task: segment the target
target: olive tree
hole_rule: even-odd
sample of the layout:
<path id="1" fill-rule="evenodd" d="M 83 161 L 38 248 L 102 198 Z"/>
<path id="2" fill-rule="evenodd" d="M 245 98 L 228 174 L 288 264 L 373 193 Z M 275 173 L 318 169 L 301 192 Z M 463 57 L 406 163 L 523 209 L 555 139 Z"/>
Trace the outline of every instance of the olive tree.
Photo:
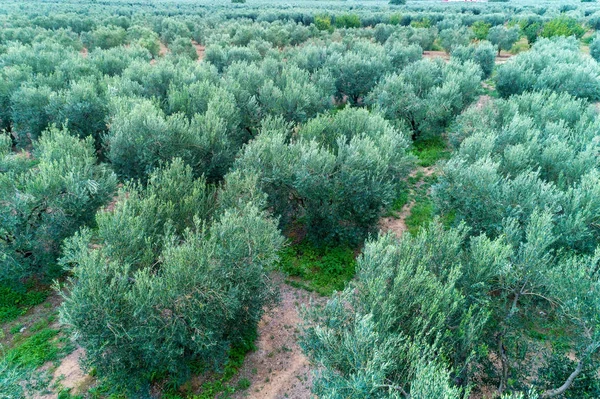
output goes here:
<path id="1" fill-rule="evenodd" d="M 238 150 L 244 143 L 247 136 L 242 133 L 238 126 L 239 119 L 233 96 L 223 90 L 214 90 L 203 113 L 195 113 L 190 120 L 182 113 L 167 115 L 151 101 L 138 99 L 134 100 L 123 99 L 117 103 L 117 112 L 111 121 L 109 132 L 105 137 L 106 155 L 119 175 L 129 179 L 145 179 L 151 171 L 162 163 L 167 162 L 176 157 L 180 158 L 194 169 L 196 175 L 204 175 L 212 181 L 221 179 L 232 163 Z"/>
<path id="2" fill-rule="evenodd" d="M 466 46 L 458 46 L 454 48 L 451 53 L 451 57 L 464 63 L 465 62 L 470 60 L 479 65 L 483 73 L 483 79 L 488 78 L 494 70 L 496 57 L 495 52 L 495 48 L 489 41 L 482 41 L 475 45 L 473 44 Z"/>
<path id="3" fill-rule="evenodd" d="M 89 137 L 82 142 L 65 130 L 59 130 L 53 127 L 34 143 L 31 152 L 11 153 L 9 136 L 2 134 L 2 150 L 0 154 L 0 220 L 0 257 L 3 261 L 0 279 L 14 281 L 33 276 L 43 279 L 49 274 L 57 271 L 56 260 L 63 239 L 71 235 L 81 226 L 92 221 L 94 212 L 111 198 L 116 186 L 116 177 L 105 166 L 97 164 L 93 140 Z"/>
<path id="4" fill-rule="evenodd" d="M 267 274 L 275 261 L 282 239 L 275 224 L 261 208 L 261 204 L 247 201 L 238 202 L 232 207 L 224 208 L 219 205 L 219 194 L 202 179 L 194 180 L 192 170 L 179 159 L 150 175 L 147 187 L 131 184 L 126 186 L 113 210 L 99 212 L 96 217 L 98 228 L 94 230 L 84 229 L 67 242 L 63 263 L 72 273 L 60 312 L 62 320 L 86 352 L 84 363 L 87 369 L 94 366 L 99 377 L 132 392 L 147 393 L 149 381 L 158 375 L 180 383 L 188 377 L 192 369 L 216 370 L 224 365 L 229 349 L 251 342 L 264 309 L 273 303 L 275 291 Z M 224 197 L 232 199 L 232 192 Z"/>
<path id="5" fill-rule="evenodd" d="M 533 93 L 494 102 L 482 108 L 472 108 L 457 120 L 457 132 L 451 134 L 451 141 L 460 145 L 452 158 L 444 167 L 444 173 L 434 193 L 442 213 L 452 213 L 457 220 L 464 220 L 476 232 L 484 232 L 494 237 L 501 233 L 508 218 L 522 226 L 526 225 L 536 209 L 547 209 L 553 216 L 557 246 L 585 252 L 593 251 L 600 236 L 596 223 L 600 215 L 600 204 L 597 193 L 600 187 L 598 123 L 586 103 L 564 94 Z"/>
<path id="6" fill-rule="evenodd" d="M 287 126 L 280 120 L 270 120 L 265 123 L 259 136 L 247 145 L 233 168 L 239 172 L 258 175 L 259 186 L 268 196 L 269 204 L 281 219 L 282 228 L 287 229 L 297 222 L 305 226 L 309 239 L 315 242 L 357 242 L 374 230 L 383 211 L 397 195 L 401 178 L 406 176 L 412 159 L 407 153 L 408 141 L 405 135 L 395 129 L 380 116 L 361 109 L 347 109 L 332 116 L 323 116 L 309 122 L 298 133 L 297 137 L 290 138 Z"/>
<path id="7" fill-rule="evenodd" d="M 414 138 L 441 134 L 451 121 L 458 114 L 472 102 L 479 90 L 482 73 L 480 67 L 470 61 L 463 63 L 454 61 L 447 64 L 440 60 L 431 60 L 425 59 L 409 65 L 399 73 L 387 76 L 375 87 L 369 95 L 367 101 L 381 111 L 385 118 L 396 123 L 406 123 L 412 129 Z"/>
<path id="8" fill-rule="evenodd" d="M 549 385 L 538 396 L 542 398 L 556 397 L 571 390 L 577 398 L 587 391 L 576 388 L 582 377 L 594 379 L 598 368 L 592 359 L 600 346 L 598 315 L 593 309 L 598 306 L 598 296 L 593 294 L 599 283 L 593 275 L 600 259 L 600 250 L 593 256 L 557 256 L 549 248 L 556 237 L 552 235 L 548 216 L 542 212 L 536 215 L 522 233 L 527 237 L 520 243 L 512 241 L 513 228 L 507 228 L 505 236 L 492 240 L 483 235 L 470 237 L 464 225 L 447 230 L 437 221 L 414 237 L 406 233 L 399 241 L 388 234 L 367 242 L 357 264 L 357 276 L 342 293 L 335 294 L 323 307 L 305 308 L 301 346 L 314 363 L 319 364 L 313 389 L 316 396 L 328 398 L 391 398 L 418 397 L 466 398 L 479 385 L 495 384 L 499 393 L 529 391 L 533 388 L 529 381 L 537 379 L 536 386 Z M 578 359 L 565 376 L 553 375 L 550 380 L 526 373 L 534 364 L 546 366 L 556 358 L 567 364 L 572 353 Z M 560 338 L 535 336 L 533 326 L 549 327 L 559 319 L 567 329 L 569 338 L 565 348 Z M 482 377 L 480 371 L 484 366 L 487 375 Z"/>
<path id="9" fill-rule="evenodd" d="M 498 50 L 498 55 L 500 55 L 501 50 L 509 51 L 515 43 L 519 40 L 520 34 L 520 30 L 519 26 L 515 26 L 508 28 L 502 25 L 491 27 L 486 39 L 496 46 Z"/>
<path id="10" fill-rule="evenodd" d="M 561 92 L 565 92 L 577 97 L 584 98 L 594 101 L 600 99 L 600 82 L 598 78 L 600 74 L 600 67 L 597 62 L 582 53 L 579 48 L 579 43 L 574 37 L 568 38 L 540 39 L 535 43 L 530 51 L 522 53 L 514 57 L 498 68 L 495 78 L 496 87 L 501 97 L 507 97 L 527 91 L 547 89 Z"/>

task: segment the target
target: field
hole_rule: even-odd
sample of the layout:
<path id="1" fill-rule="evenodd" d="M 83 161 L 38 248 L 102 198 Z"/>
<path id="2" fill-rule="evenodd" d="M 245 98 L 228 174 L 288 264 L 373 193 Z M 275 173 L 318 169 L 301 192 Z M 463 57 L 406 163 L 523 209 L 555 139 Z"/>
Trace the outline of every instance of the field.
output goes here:
<path id="1" fill-rule="evenodd" d="M 315 398 L 328 399 L 583 399 L 600 397 L 600 32 L 600 2 L 567 0 L 465 2 L 374 0 L 148 0 L 0 1 L 0 399 L 135 399 Z"/>

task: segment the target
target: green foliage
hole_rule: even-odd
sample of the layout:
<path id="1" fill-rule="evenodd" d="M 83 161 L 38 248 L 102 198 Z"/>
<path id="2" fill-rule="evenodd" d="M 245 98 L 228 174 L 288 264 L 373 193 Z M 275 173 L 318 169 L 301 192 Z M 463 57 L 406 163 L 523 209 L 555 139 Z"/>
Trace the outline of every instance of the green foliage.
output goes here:
<path id="1" fill-rule="evenodd" d="M 50 97 L 46 112 L 49 116 L 50 121 L 60 126 L 65 126 L 71 134 L 78 136 L 83 139 L 89 136 L 93 137 L 97 147 L 99 148 L 101 141 L 101 136 L 106 132 L 106 121 L 108 114 L 107 100 L 105 95 L 94 82 L 82 80 L 84 81 L 73 81 L 68 89 L 57 93 L 53 93 Z"/>
<path id="2" fill-rule="evenodd" d="M 600 61 L 600 40 L 598 40 L 598 35 L 596 35 L 590 45 L 590 54 L 597 62 Z"/>
<path id="3" fill-rule="evenodd" d="M 542 26 L 541 22 L 533 22 L 529 23 L 523 23 L 521 26 L 521 30 L 523 35 L 527 38 L 528 42 L 529 43 L 531 44 L 535 43 L 539 35 L 542 28 Z"/>
<path id="4" fill-rule="evenodd" d="M 434 204 L 432 200 L 422 193 L 418 193 L 415 199 L 415 202 L 410 211 L 410 215 L 406 219 L 406 225 L 410 234 L 416 234 L 423 228 L 429 225 L 434 218 L 435 213 L 434 210 Z"/>
<path id="5" fill-rule="evenodd" d="M 361 22 L 359 16 L 355 14 L 343 14 L 335 17 L 335 28 L 361 28 Z"/>
<path id="6" fill-rule="evenodd" d="M 0 323 L 5 323 L 11 321 L 24 314 L 32 307 L 41 304 L 46 298 L 48 294 L 46 291 L 35 290 L 30 286 L 28 290 L 20 289 L 18 290 L 10 286 L 2 284 L 4 285 L 0 285 Z"/>
<path id="7" fill-rule="evenodd" d="M 593 60 L 581 53 L 578 40 L 572 38 L 541 39 L 534 44 L 531 50 L 520 54 L 512 58 L 498 69 L 495 77 L 496 87 L 500 95 L 505 98 L 515 94 L 520 94 L 527 91 L 548 89 L 559 92 L 565 92 L 580 98 L 586 98 L 593 101 L 600 99 L 600 83 L 597 78 L 600 73 L 600 66 Z"/>
<path id="8" fill-rule="evenodd" d="M 390 71 L 391 67 L 390 61 L 382 47 L 366 41 L 359 41 L 354 43 L 351 49 L 344 53 L 334 52 L 328 59 L 326 65 L 332 73 L 335 79 L 336 92 L 336 96 L 339 101 L 346 99 L 352 104 L 356 104 L 364 98 L 378 82 L 380 78 Z"/>
<path id="9" fill-rule="evenodd" d="M 389 4 L 394 5 L 402 5 L 406 4 L 406 0 L 390 0 L 389 3 Z"/>
<path id="10" fill-rule="evenodd" d="M 47 128 L 50 118 L 46 109 L 49 103 L 52 92 L 50 88 L 45 86 L 35 87 L 24 85 L 14 92 L 11 98 L 11 117 L 18 144 L 23 147 L 39 137 L 43 131 Z"/>
<path id="11" fill-rule="evenodd" d="M 418 165 L 424 167 L 430 167 L 440 160 L 449 158 L 450 154 L 447 144 L 443 137 L 439 136 L 437 136 L 427 139 L 418 140 L 413 143 L 413 153 L 418 157 Z"/>
<path id="12" fill-rule="evenodd" d="M 491 26 L 491 24 L 484 21 L 479 20 L 472 24 L 471 28 L 474 34 L 475 38 L 479 40 L 483 40 L 487 39 Z"/>
<path id="13" fill-rule="evenodd" d="M 39 331 L 27 338 L 16 346 L 6 352 L 5 359 L 8 364 L 20 367 L 25 367 L 36 368 L 41 366 L 45 363 L 51 361 L 56 360 L 60 354 L 60 350 L 57 345 L 56 338 L 60 331 L 48 328 L 44 328 L 43 330 Z"/>
<path id="14" fill-rule="evenodd" d="M 16 367 L 8 362 L 5 358 L 0 358 L 0 391 L 3 399 L 12 399 L 24 397 L 23 381 L 28 378 L 28 372 L 22 368 Z"/>
<path id="15" fill-rule="evenodd" d="M 320 15 L 316 15 L 314 18 L 314 23 L 317 28 L 321 31 L 330 31 L 333 29 L 330 16 L 326 14 L 322 14 Z"/>
<path id="16" fill-rule="evenodd" d="M 469 45 L 471 40 L 473 37 L 473 31 L 467 27 L 463 26 L 456 26 L 440 31 L 439 36 L 440 46 L 449 53 L 451 53 L 455 47 L 461 46 L 465 46 Z"/>
<path id="17" fill-rule="evenodd" d="M 123 45 L 126 41 L 127 33 L 122 27 L 110 26 L 101 26 L 90 32 L 83 35 L 82 40 L 85 46 L 90 50 L 96 48 L 106 49 Z"/>
<path id="18" fill-rule="evenodd" d="M 471 61 L 479 65 L 483 73 L 483 79 L 490 77 L 495 67 L 496 53 L 496 48 L 489 42 L 483 41 L 476 44 L 472 44 L 468 46 L 459 46 L 454 48 L 451 53 L 451 57 L 456 59 L 462 62 Z"/>
<path id="19" fill-rule="evenodd" d="M 172 54 L 179 56 L 190 58 L 192 60 L 197 60 L 198 55 L 194 46 L 189 38 L 179 37 L 171 42 L 169 48 Z"/>
<path id="20" fill-rule="evenodd" d="M 527 378 L 525 372 L 533 366 L 531 356 L 536 355 L 535 364 L 552 365 L 552 356 L 539 348 L 563 345 L 588 360 L 600 345 L 596 323 L 598 316 L 592 309 L 598 302 L 597 296 L 590 295 L 575 303 L 568 299 L 588 289 L 594 290 L 598 283 L 588 272 L 597 266 L 599 251 L 593 257 L 555 256 L 550 247 L 556 238 L 551 233 L 548 214 L 537 213 L 523 230 L 524 242 L 513 242 L 516 226 L 507 227 L 505 236 L 493 241 L 482 235 L 468 238 L 464 225 L 447 231 L 437 221 L 415 236 L 406 234 L 398 241 L 389 235 L 368 242 L 357 264 L 357 276 L 342 293 L 333 296 L 323 308 L 304 309 L 305 322 L 301 345 L 312 360 L 323 366 L 315 381 L 314 392 L 321 397 L 393 397 L 400 390 L 419 397 L 462 397 L 469 394 L 461 390 L 478 380 L 476 364 L 487 364 L 489 356 L 495 356 L 503 365 L 489 364 L 491 375 L 497 374 L 501 392 L 520 389 Z M 535 338 L 532 329 L 548 329 L 553 320 L 560 320 L 568 339 L 551 337 Z M 545 377 L 543 373 L 539 375 L 546 386 L 557 387 L 566 381 L 565 374 Z M 585 359 L 586 365 L 592 365 L 597 373 L 597 365 Z M 584 325 L 591 326 L 587 335 Z M 587 383 L 580 377 L 577 384 Z M 542 397 L 552 392 L 546 389 Z"/>
<path id="21" fill-rule="evenodd" d="M 519 39 L 520 33 L 520 28 L 517 26 L 510 27 L 508 28 L 504 26 L 495 26 L 490 29 L 487 37 L 490 42 L 497 47 L 499 55 L 501 50 L 510 50 L 513 46 Z"/>
<path id="22" fill-rule="evenodd" d="M 440 227 L 424 232 L 418 238 L 405 235 L 398 244 L 392 236 L 384 236 L 375 241 L 369 241 L 357 263 L 357 278 L 340 294 L 335 295 L 322 309 L 305 309 L 304 317 L 315 325 L 306 323 L 301 345 L 311 358 L 323 365 L 323 370 L 316 376 L 314 392 L 321 397 L 389 397 L 400 389 L 425 399 L 430 392 L 444 393 L 441 397 L 462 397 L 460 390 L 450 387 L 449 376 L 440 360 L 446 358 L 444 354 L 460 342 L 469 347 L 476 336 L 477 327 L 485 323 L 487 316 L 484 310 L 479 311 L 469 307 L 458 291 L 461 258 L 463 262 L 473 261 L 460 250 L 461 232 L 443 233 Z M 460 325 L 463 332 L 475 333 L 475 336 L 443 333 L 452 325 Z"/>
<path id="23" fill-rule="evenodd" d="M 211 90 L 204 113 L 195 113 L 191 121 L 181 113 L 167 115 L 149 100 L 123 101 L 118 104 L 118 110 L 111 123 L 109 133 L 104 141 L 108 149 L 107 156 L 118 174 L 124 178 L 145 180 L 155 167 L 176 157 L 183 159 L 187 164 L 192 166 L 197 176 L 203 174 L 212 181 L 220 179 L 228 169 L 244 140 L 239 131 L 237 113 L 233 96 L 220 90 Z"/>
<path id="24" fill-rule="evenodd" d="M 194 180 L 191 169 L 178 160 L 150 174 L 147 188 L 130 184 L 112 212 L 97 213 L 97 231 L 83 230 L 67 242 L 63 264 L 71 268 L 73 274 L 61 308 L 61 318 L 86 352 L 86 366 L 95 368 L 100 376 L 130 391 L 143 391 L 151 378 L 168 378 L 177 383 L 184 381 L 193 367 L 200 370 L 219 370 L 226 362 L 229 349 L 244 342 L 253 334 L 265 308 L 273 303 L 274 287 L 270 286 L 267 274 L 274 264 L 282 239 L 273 221 L 253 203 L 244 200 L 244 192 L 235 194 L 240 198 L 233 208 L 219 208 L 218 197 L 203 180 Z M 231 204 L 234 193 L 226 195 Z"/>
<path id="25" fill-rule="evenodd" d="M 281 252 L 280 269 L 293 278 L 287 281 L 292 284 L 318 293 L 322 295 L 330 295 L 335 291 L 342 291 L 346 283 L 351 280 L 354 275 L 356 263 L 352 249 L 343 247 L 316 247 L 308 243 L 304 243 L 287 247 Z"/>
<path id="26" fill-rule="evenodd" d="M 540 32 L 540 36 L 547 38 L 558 36 L 566 36 L 564 37 L 574 36 L 579 39 L 585 34 L 585 28 L 574 18 L 565 15 L 561 15 L 545 23 L 544 24 Z"/>
<path id="27" fill-rule="evenodd" d="M 457 120 L 458 130 L 450 136 L 453 143 L 461 143 L 459 149 L 445 167 L 442 180 L 435 193 L 444 212 L 456 212 L 457 220 L 466 220 L 475 232 L 485 232 L 492 237 L 502 233 L 508 219 L 522 226 L 526 225 L 536 209 L 546 209 L 552 214 L 557 246 L 588 252 L 594 250 L 600 237 L 595 224 L 600 216 L 595 191 L 599 175 L 597 157 L 599 149 L 597 138 L 597 123 L 586 103 L 564 94 L 553 94 L 542 92 L 496 101 L 481 109 L 471 109 Z"/>
<path id="28" fill-rule="evenodd" d="M 332 116 L 322 116 L 311 121 L 298 132 L 298 137 L 288 141 L 288 130 L 279 123 L 270 123 L 263 127 L 261 134 L 246 147 L 242 155 L 236 162 L 235 169 L 244 174 L 258 176 L 259 185 L 266 194 L 275 213 L 281 217 L 280 221 L 284 229 L 290 228 L 296 221 L 305 226 L 309 239 L 315 242 L 345 242 L 356 243 L 374 229 L 382 212 L 395 198 L 399 182 L 408 172 L 412 159 L 407 153 L 408 142 L 406 137 L 395 129 L 380 116 L 361 109 L 346 108 Z"/>
<path id="29" fill-rule="evenodd" d="M 468 61 L 464 63 L 454 61 L 447 64 L 440 60 L 430 60 L 426 59 L 409 65 L 400 73 L 384 77 L 369 95 L 368 102 L 378 108 L 388 120 L 407 124 L 413 130 L 413 138 L 435 136 L 441 134 L 450 123 L 452 119 L 472 102 L 480 89 L 481 75 L 481 69 L 473 63 Z"/>
<path id="30" fill-rule="evenodd" d="M 15 282 L 34 275 L 43 279 L 56 272 L 56 258 L 59 254 L 62 240 L 75 232 L 81 226 L 93 220 L 93 213 L 110 199 L 115 189 L 116 181 L 114 174 L 101 165 L 97 164 L 92 137 L 82 141 L 70 135 L 68 131 L 52 128 L 46 132 L 40 140 L 33 143 L 32 154 L 24 152 L 17 153 L 5 152 L 0 160 L 0 200 L 3 204 L 0 214 L 0 254 L 3 264 L 0 274 L 0 280 Z"/>

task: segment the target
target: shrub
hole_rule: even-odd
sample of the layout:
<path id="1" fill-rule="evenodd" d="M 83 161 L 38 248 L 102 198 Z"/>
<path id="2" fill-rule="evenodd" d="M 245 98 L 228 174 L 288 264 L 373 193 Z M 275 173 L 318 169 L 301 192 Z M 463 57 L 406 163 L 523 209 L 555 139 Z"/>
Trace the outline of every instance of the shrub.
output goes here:
<path id="1" fill-rule="evenodd" d="M 359 16 L 355 14 L 343 14 L 335 17 L 335 24 L 336 28 L 361 28 L 361 22 Z"/>
<path id="2" fill-rule="evenodd" d="M 492 26 L 491 24 L 484 21 L 478 20 L 471 26 L 471 28 L 473 32 L 476 39 L 480 40 L 484 40 L 488 38 L 488 34 Z"/>
<path id="3" fill-rule="evenodd" d="M 579 40 L 585 33 L 585 29 L 576 19 L 563 15 L 562 15 L 544 23 L 540 32 L 540 36 L 547 38 L 558 36 L 576 36 Z"/>
<path id="4" fill-rule="evenodd" d="M 598 35 L 596 35 L 594 39 L 590 45 L 590 55 L 598 62 L 600 62 L 600 40 L 598 40 Z"/>
<path id="5" fill-rule="evenodd" d="M 113 26 L 102 26 L 92 31 L 83 35 L 82 40 L 85 46 L 90 50 L 96 48 L 106 49 L 123 45 L 126 41 L 127 34 L 124 28 Z"/>
<path id="6" fill-rule="evenodd" d="M 59 254 L 62 240 L 93 219 L 91 214 L 110 199 L 116 185 L 116 177 L 103 166 L 97 164 L 92 138 L 81 141 L 70 135 L 69 131 L 52 128 L 39 140 L 33 143 L 32 153 L 11 153 L 8 149 L 3 152 L 0 167 L 0 201 L 4 204 L 0 213 L 1 226 L 0 257 L 3 263 L 0 279 L 12 282 L 32 276 L 39 277 L 43 280 L 49 274 L 56 271 L 56 258 Z M 10 148 L 5 141 L 3 148 Z"/>
<path id="7" fill-rule="evenodd" d="M 316 15 L 314 19 L 314 23 L 317 28 L 318 29 L 322 31 L 330 31 L 333 29 L 331 23 L 331 17 L 328 15 Z"/>
<path id="8" fill-rule="evenodd" d="M 213 182 L 222 178 L 233 161 L 238 149 L 244 144 L 244 137 L 239 134 L 237 113 L 234 96 L 222 90 L 214 90 L 206 106 L 206 111 L 202 114 L 195 114 L 190 121 L 182 114 L 165 115 L 163 111 L 147 100 L 123 101 L 117 105 L 117 111 L 111 122 L 110 128 L 105 140 L 107 156 L 118 174 L 124 178 L 145 180 L 149 173 L 162 163 L 167 162 L 176 157 L 182 158 L 187 164 L 192 166 L 197 176 L 203 174 Z"/>
<path id="9" fill-rule="evenodd" d="M 298 132 L 298 137 L 288 142 L 286 128 L 279 123 L 269 122 L 256 139 L 249 144 L 236 162 L 235 169 L 241 173 L 258 174 L 259 186 L 268 195 L 269 203 L 277 215 L 281 216 L 282 227 L 287 230 L 297 222 L 305 226 L 309 240 L 319 244 L 330 242 L 345 242 L 356 243 L 374 229 L 383 211 L 393 200 L 399 187 L 399 179 L 405 175 L 412 160 L 406 153 L 408 142 L 405 136 L 396 130 L 378 115 L 371 115 L 367 110 L 347 109 L 332 116 L 323 116 L 311 121 Z"/>
<path id="10" fill-rule="evenodd" d="M 390 62 L 382 47 L 365 41 L 361 41 L 354 44 L 352 49 L 343 53 L 336 52 L 330 55 L 326 63 L 335 80 L 336 90 L 336 96 L 341 102 L 345 97 L 352 104 L 356 104 L 365 97 L 383 75 L 390 70 Z"/>
<path id="11" fill-rule="evenodd" d="M 68 89 L 51 95 L 47 107 L 47 113 L 51 121 L 58 125 L 64 125 L 70 133 L 82 138 L 92 136 L 97 148 L 100 148 L 101 137 L 107 129 L 106 125 L 108 114 L 108 101 L 95 82 L 82 80 L 83 81 L 73 81 Z"/>
<path id="12" fill-rule="evenodd" d="M 73 275 L 61 309 L 61 319 L 75 335 L 78 343 L 86 350 L 86 366 L 96 368 L 99 376 L 131 392 L 148 390 L 148 381 L 159 376 L 167 377 L 176 383 L 184 381 L 192 369 L 214 370 L 224 366 L 229 348 L 240 344 L 253 335 L 265 308 L 273 303 L 274 288 L 270 286 L 267 274 L 275 261 L 282 239 L 273 221 L 253 203 L 239 203 L 235 208 L 219 209 L 213 191 L 201 180 L 194 181 L 191 169 L 176 159 L 171 165 L 152 173 L 147 188 L 129 184 L 112 212 L 100 212 L 97 216 L 98 230 L 83 230 L 68 242 L 63 262 L 71 267 Z"/>
<path id="13" fill-rule="evenodd" d="M 28 85 L 22 85 L 11 97 L 11 118 L 13 122 L 14 133 L 17 137 L 17 143 L 22 147 L 27 145 L 40 136 L 43 130 L 47 128 L 50 118 L 46 110 L 49 103 L 52 91 L 49 87 L 45 86 L 36 87 Z"/>
<path id="14" fill-rule="evenodd" d="M 179 56 L 187 57 L 192 60 L 197 60 L 198 56 L 197 52 L 190 39 L 188 38 L 179 37 L 173 40 L 170 44 L 169 48 L 172 54 Z"/>

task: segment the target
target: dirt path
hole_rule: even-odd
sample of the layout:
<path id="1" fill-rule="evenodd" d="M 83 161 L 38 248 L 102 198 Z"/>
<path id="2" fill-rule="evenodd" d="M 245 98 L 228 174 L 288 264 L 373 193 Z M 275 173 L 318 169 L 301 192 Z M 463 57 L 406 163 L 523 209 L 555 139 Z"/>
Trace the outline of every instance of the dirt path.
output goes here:
<path id="1" fill-rule="evenodd" d="M 406 223 L 406 219 L 411 215 L 411 212 L 416 200 L 412 199 L 407 202 L 396 216 L 382 218 L 379 224 L 380 230 L 385 233 L 390 232 L 394 233 L 399 238 L 409 229 Z M 435 171 L 434 167 L 418 167 L 409 174 L 409 178 L 414 178 L 420 173 L 424 178 L 433 175 Z M 424 183 L 423 179 L 415 184 L 414 188 L 410 188 L 410 196 L 412 197 L 414 193 L 414 189 L 419 188 Z"/>
<path id="2" fill-rule="evenodd" d="M 202 61 L 204 57 L 205 53 L 205 46 L 202 45 L 193 40 L 192 39 L 192 43 L 195 49 L 198 56 L 198 62 Z"/>
<path id="3" fill-rule="evenodd" d="M 247 356 L 238 376 L 239 379 L 246 378 L 250 380 L 251 384 L 248 390 L 236 393 L 232 398 L 269 399 L 307 399 L 311 397 L 312 378 L 309 361 L 302 352 L 297 342 L 297 338 L 301 321 L 298 311 L 299 306 L 309 304 L 311 297 L 318 302 L 317 295 L 290 286 L 282 282 L 282 277 L 278 275 L 277 279 L 281 294 L 281 301 L 277 307 L 263 317 L 259 325 L 259 337 L 256 344 L 257 350 Z"/>
<path id="4" fill-rule="evenodd" d="M 423 58 L 430 58 L 428 59 L 440 58 L 446 61 L 450 61 L 450 55 L 444 51 L 423 51 Z M 495 61 L 496 65 L 500 65 L 506 63 L 513 55 L 507 52 L 503 51 L 497 56 Z"/>

